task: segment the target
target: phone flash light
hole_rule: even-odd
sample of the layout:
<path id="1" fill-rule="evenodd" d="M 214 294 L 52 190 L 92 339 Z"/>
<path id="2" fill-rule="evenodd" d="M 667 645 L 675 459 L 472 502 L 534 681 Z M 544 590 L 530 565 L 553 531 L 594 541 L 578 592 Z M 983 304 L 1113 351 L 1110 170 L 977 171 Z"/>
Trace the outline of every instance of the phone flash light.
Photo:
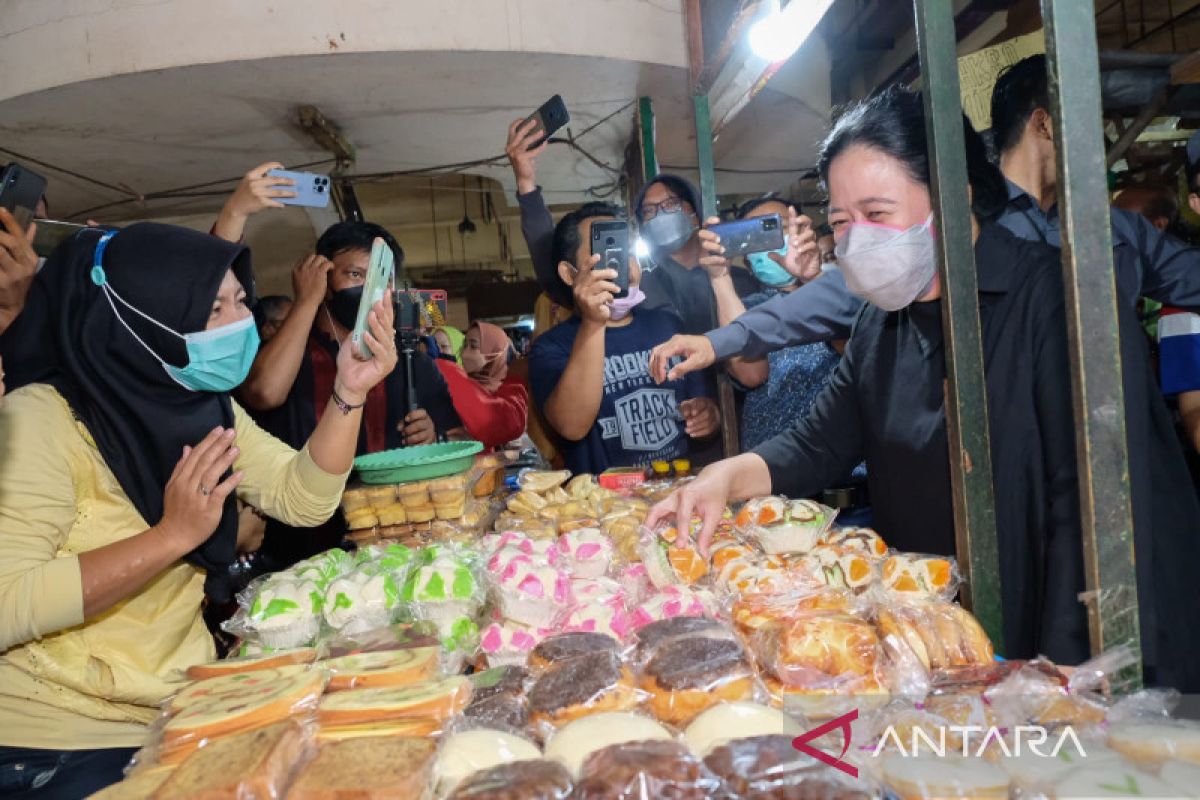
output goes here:
<path id="1" fill-rule="evenodd" d="M 636 239 L 634 246 L 634 252 L 636 257 L 640 260 L 647 258 L 650 254 L 650 250 L 648 244 L 640 237 Z"/>

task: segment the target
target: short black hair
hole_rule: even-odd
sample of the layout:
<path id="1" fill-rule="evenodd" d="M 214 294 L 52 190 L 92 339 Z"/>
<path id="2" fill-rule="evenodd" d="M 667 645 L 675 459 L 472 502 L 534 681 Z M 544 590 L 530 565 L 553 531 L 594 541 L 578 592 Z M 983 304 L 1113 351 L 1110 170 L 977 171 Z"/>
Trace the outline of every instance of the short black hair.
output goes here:
<path id="1" fill-rule="evenodd" d="M 737 219 L 743 219 L 755 210 L 769 203 L 777 203 L 786 206 L 792 205 L 788 201 L 775 193 L 769 193 L 762 196 L 750 199 L 741 204 L 735 211 L 735 215 Z"/>
<path id="2" fill-rule="evenodd" d="M 405 255 L 401 246 L 387 230 L 378 224 L 362 221 L 342 221 L 330 226 L 318 239 L 315 250 L 317 254 L 331 260 L 338 254 L 350 250 L 361 250 L 370 252 L 376 237 L 382 238 L 393 252 L 396 272 L 403 268 Z"/>
<path id="3" fill-rule="evenodd" d="M 565 261 L 577 267 L 575 257 L 582 242 L 580 226 L 587 219 L 602 217 L 624 218 L 624 212 L 617 206 L 608 202 L 593 201 L 586 204 L 562 217 L 555 228 L 553 239 L 553 269 L 550 275 L 538 277 L 541 288 L 559 305 L 573 308 L 573 295 L 571 287 L 564 282 L 558 272 L 558 267 L 561 262 Z"/>
<path id="4" fill-rule="evenodd" d="M 640 220 L 645 198 L 650 188 L 657 183 L 665 186 L 676 196 L 688 202 L 698 217 L 703 217 L 703 210 L 700 193 L 696 186 L 684 177 L 668 173 L 664 173 L 656 176 L 641 187 L 634 201 L 633 208 L 634 216 Z"/>
<path id="5" fill-rule="evenodd" d="M 253 312 L 256 324 L 260 331 L 263 325 L 271 314 L 285 305 L 293 302 L 290 297 L 283 295 L 270 295 L 259 298 L 253 309 Z"/>
<path id="6" fill-rule="evenodd" d="M 1131 191 L 1140 194 L 1145 201 L 1140 210 L 1143 216 L 1152 221 L 1162 218 L 1168 219 L 1168 226 L 1173 226 L 1179 219 L 1179 204 L 1175 189 L 1165 184 L 1149 182 L 1128 185 L 1122 192 Z"/>
<path id="7" fill-rule="evenodd" d="M 818 159 L 818 172 L 822 183 L 827 187 L 830 164 L 839 155 L 855 144 L 878 150 L 900 161 L 913 179 L 929 187 L 931 177 L 922 94 L 897 86 L 892 86 L 843 111 L 822 144 Z M 972 211 L 982 220 L 991 220 L 999 216 L 1007 204 L 1006 184 L 999 170 L 988 158 L 986 145 L 964 114 L 963 124 L 966 149 L 968 180 L 973 192 Z"/>
<path id="8" fill-rule="evenodd" d="M 993 146 L 997 155 L 1007 152 L 1018 144 L 1028 121 L 1036 109 L 1041 108 L 1048 111 L 1050 107 L 1046 60 L 1044 54 L 1037 54 L 1018 61 L 1000 73 L 994 86 L 991 98 L 991 113 Z"/>

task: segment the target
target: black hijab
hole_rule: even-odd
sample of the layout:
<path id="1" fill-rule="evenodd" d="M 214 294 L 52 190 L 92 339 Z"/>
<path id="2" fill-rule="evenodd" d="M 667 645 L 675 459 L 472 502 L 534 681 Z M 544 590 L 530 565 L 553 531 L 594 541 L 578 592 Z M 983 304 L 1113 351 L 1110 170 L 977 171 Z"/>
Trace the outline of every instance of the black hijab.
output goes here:
<path id="1" fill-rule="evenodd" d="M 191 391 L 178 384 L 123 324 L 122 320 L 164 361 L 182 368 L 188 362 L 185 341 L 156 326 L 114 298 L 119 320 L 105 293 L 92 277 L 96 248 L 106 230 L 80 232 L 57 248 L 42 269 L 16 327 L 25 342 L 35 342 L 37 361 L 14 364 L 21 383 L 42 382 L 54 385 L 87 428 L 102 456 L 138 512 L 151 525 L 162 519 L 164 488 L 186 445 L 196 445 L 215 427 L 235 425 L 229 394 Z M 206 234 L 160 223 L 138 223 L 119 231 L 107 242 L 101 258 L 107 284 L 127 303 L 178 334 L 204 331 L 221 282 L 232 267 L 252 303 L 254 290 L 249 249 Z M 216 532 L 186 558 L 211 572 L 224 569 L 236 559 L 237 516 L 234 497 L 229 497 Z"/>

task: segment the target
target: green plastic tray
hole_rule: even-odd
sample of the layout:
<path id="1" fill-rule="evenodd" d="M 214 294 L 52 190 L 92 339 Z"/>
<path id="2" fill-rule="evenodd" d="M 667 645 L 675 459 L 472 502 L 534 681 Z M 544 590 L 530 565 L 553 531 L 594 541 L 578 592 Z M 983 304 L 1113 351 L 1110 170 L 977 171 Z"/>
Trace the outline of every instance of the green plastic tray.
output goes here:
<path id="1" fill-rule="evenodd" d="M 363 482 L 367 484 L 392 484 L 431 479 L 455 474 L 469 470 L 475 455 L 482 451 L 484 445 L 477 441 L 460 441 L 395 449 L 361 456 L 355 459 L 354 466 Z"/>

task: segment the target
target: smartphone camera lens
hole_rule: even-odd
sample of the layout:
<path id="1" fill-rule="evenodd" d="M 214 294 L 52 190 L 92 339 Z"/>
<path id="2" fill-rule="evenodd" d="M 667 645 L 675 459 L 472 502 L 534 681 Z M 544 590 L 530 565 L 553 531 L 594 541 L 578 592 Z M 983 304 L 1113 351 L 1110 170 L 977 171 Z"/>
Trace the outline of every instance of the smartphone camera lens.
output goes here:
<path id="1" fill-rule="evenodd" d="M 778 227 L 778 220 L 771 218 L 764 221 L 763 229 L 767 231 L 776 230 Z"/>
<path id="2" fill-rule="evenodd" d="M 325 191 L 325 187 L 321 185 L 317 185 L 314 190 L 318 193 L 322 193 Z"/>

